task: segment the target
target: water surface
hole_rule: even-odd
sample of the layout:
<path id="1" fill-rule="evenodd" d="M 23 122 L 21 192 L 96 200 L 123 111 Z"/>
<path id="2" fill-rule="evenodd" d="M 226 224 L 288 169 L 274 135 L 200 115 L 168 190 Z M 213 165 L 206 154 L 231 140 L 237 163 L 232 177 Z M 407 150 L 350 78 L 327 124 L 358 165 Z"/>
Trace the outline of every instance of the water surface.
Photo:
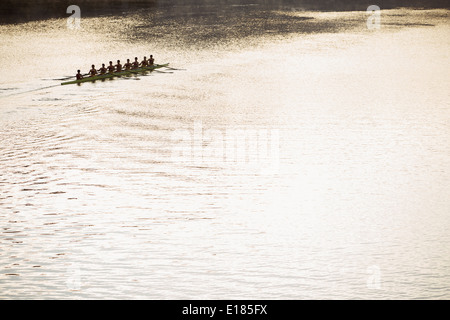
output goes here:
<path id="1" fill-rule="evenodd" d="M 0 134 L 2 143 L 0 155 L 0 297 L 4 299 L 30 298 L 263 299 L 448 299 L 450 282 L 449 191 L 449 37 L 448 10 L 383 10 L 381 30 L 367 30 L 365 12 L 317 12 L 279 8 L 218 10 L 212 5 L 186 15 L 163 6 L 126 15 L 82 18 L 80 30 L 68 30 L 65 18 L 0 26 L 0 62 L 4 76 L 0 78 Z M 170 62 L 177 70 L 63 87 L 57 79 L 111 60 L 139 57 L 154 54 L 158 63 Z"/>

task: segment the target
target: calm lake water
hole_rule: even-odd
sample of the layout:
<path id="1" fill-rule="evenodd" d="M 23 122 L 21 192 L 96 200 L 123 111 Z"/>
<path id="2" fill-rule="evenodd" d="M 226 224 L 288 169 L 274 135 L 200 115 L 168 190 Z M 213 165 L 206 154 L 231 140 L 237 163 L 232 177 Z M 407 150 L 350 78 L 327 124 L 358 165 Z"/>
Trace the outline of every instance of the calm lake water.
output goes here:
<path id="1" fill-rule="evenodd" d="M 206 5 L 191 11 L 192 7 L 160 7 L 123 14 L 81 18 L 81 29 L 69 29 L 65 18 L 0 26 L 0 140 L 0 299 L 97 299 L 450 299 L 450 117 L 449 10 L 398 9 L 381 11 L 381 29 L 367 29 L 367 12 L 318 12 L 276 7 Z M 169 62 L 174 69 L 80 85 L 60 86 L 61 78 L 73 75 L 78 68 L 87 73 L 91 65 L 152 55 L 158 64 Z"/>

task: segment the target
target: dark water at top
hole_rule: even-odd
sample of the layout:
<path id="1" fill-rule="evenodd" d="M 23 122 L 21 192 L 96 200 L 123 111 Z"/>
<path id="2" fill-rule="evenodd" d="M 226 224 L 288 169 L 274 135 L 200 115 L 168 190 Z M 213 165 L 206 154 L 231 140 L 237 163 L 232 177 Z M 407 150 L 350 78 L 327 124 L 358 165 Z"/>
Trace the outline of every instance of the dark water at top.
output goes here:
<path id="1" fill-rule="evenodd" d="M 87 17 L 92 16 L 122 14 L 139 10 L 154 10 L 165 7 L 178 14 L 200 14 L 210 11 L 232 10 L 236 12 L 248 12 L 254 8 L 258 10 L 306 10 L 329 11 L 364 11 L 371 5 L 375 4 L 384 9 L 389 9 L 401 7 L 422 8 L 446 8 L 450 6 L 448 1 L 442 0 L 381 0 L 376 2 L 365 0 L 354 0 L 350 1 L 338 0 L 223 0 L 216 1 L 212 0 L 79 0 L 75 1 L 69 0 L 3 0 L 0 4 L 0 23 L 13 23 L 52 18 L 64 17 L 66 8 L 71 5 L 79 5 L 83 11 L 83 15 Z"/>

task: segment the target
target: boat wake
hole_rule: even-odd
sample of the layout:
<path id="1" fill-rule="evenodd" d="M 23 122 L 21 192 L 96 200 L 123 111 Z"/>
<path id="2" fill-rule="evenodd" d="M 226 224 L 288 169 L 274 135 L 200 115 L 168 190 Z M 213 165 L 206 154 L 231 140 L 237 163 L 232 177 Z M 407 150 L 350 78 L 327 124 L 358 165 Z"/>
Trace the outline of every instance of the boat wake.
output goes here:
<path id="1" fill-rule="evenodd" d="M 5 98 L 9 97 L 23 94 L 27 93 L 34 92 L 51 88 L 61 86 L 58 84 L 55 85 L 47 86 L 44 87 L 34 88 L 30 90 L 15 92 L 10 93 L 11 90 L 20 90 L 20 88 L 11 88 L 1 89 L 0 87 L 0 92 L 4 91 L 8 91 L 8 94 L 0 94 L 0 98 Z"/>

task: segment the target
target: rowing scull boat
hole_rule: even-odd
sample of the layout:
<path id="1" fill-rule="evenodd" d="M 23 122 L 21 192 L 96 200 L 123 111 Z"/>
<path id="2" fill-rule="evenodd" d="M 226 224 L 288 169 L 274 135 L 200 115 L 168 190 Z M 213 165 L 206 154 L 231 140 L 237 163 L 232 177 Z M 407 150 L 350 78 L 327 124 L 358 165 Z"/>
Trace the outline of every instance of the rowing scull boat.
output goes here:
<path id="1" fill-rule="evenodd" d="M 128 75 L 135 73 L 145 72 L 146 71 L 150 71 L 164 67 L 166 67 L 170 64 L 168 62 L 167 64 L 155 65 L 128 70 L 124 70 L 120 72 L 108 73 L 106 74 L 83 78 L 84 79 L 70 81 L 61 83 L 61 85 L 77 84 L 80 83 L 93 81 L 97 80 L 101 80 L 109 78 L 121 76 Z"/>

